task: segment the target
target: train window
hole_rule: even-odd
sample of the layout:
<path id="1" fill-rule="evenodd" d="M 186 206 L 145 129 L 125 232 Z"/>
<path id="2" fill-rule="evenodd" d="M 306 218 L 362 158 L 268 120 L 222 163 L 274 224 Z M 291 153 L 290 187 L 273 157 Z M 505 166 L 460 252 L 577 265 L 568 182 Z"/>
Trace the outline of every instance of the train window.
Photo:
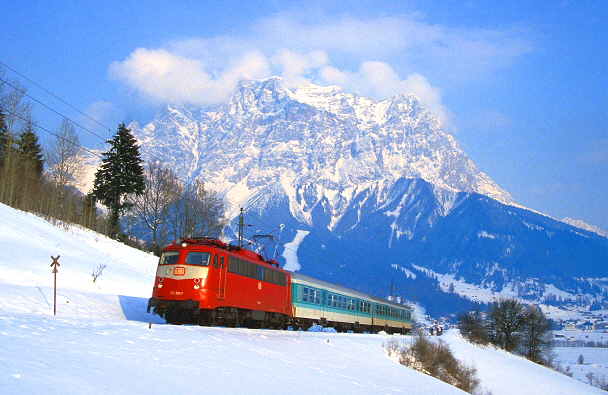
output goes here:
<path id="1" fill-rule="evenodd" d="M 257 279 L 260 280 L 264 280 L 264 268 L 260 266 L 257 266 Z"/>
<path id="2" fill-rule="evenodd" d="M 321 291 L 319 290 L 314 290 L 314 303 L 316 304 L 320 304 L 320 297 Z"/>
<path id="3" fill-rule="evenodd" d="M 216 268 L 218 267 L 218 255 L 216 254 L 214 254 L 213 263 L 213 267 Z"/>
<path id="4" fill-rule="evenodd" d="M 273 283 L 273 273 L 274 271 L 270 269 L 264 269 L 264 281 L 271 283 Z"/>
<path id="5" fill-rule="evenodd" d="M 304 302 L 308 302 L 309 287 L 303 287 L 302 297 L 302 301 Z"/>
<path id="6" fill-rule="evenodd" d="M 239 260 L 235 258 L 231 257 L 228 257 L 228 271 L 231 273 L 239 273 Z"/>
<path id="7" fill-rule="evenodd" d="M 160 260 L 160 264 L 163 265 L 171 264 L 175 264 L 178 262 L 179 252 L 177 251 L 167 251 L 162 253 Z"/>
<path id="8" fill-rule="evenodd" d="M 243 276 L 248 276 L 249 274 L 248 267 L 249 269 L 249 263 L 241 260 L 238 260 L 239 264 L 238 262 L 239 267 L 238 274 L 245 275 Z"/>
<path id="9" fill-rule="evenodd" d="M 248 262 L 244 262 L 247 264 L 248 268 L 248 277 L 252 278 L 256 278 L 257 276 L 257 268 L 260 267 L 256 265 Z"/>
<path id="10" fill-rule="evenodd" d="M 273 271 L 273 283 L 278 285 L 281 286 L 286 286 L 286 277 L 285 273 L 280 272 L 276 271 Z"/>
<path id="11" fill-rule="evenodd" d="M 237 259 L 238 265 L 238 270 L 237 272 L 238 274 L 247 276 L 248 272 L 248 267 L 247 262 Z"/>
<path id="12" fill-rule="evenodd" d="M 210 252 L 205 252 L 191 251 L 187 253 L 185 263 L 188 264 L 202 266 L 209 266 Z"/>
<path id="13" fill-rule="evenodd" d="M 352 298 L 348 298 L 347 309 L 350 310 L 354 310 L 354 300 Z"/>

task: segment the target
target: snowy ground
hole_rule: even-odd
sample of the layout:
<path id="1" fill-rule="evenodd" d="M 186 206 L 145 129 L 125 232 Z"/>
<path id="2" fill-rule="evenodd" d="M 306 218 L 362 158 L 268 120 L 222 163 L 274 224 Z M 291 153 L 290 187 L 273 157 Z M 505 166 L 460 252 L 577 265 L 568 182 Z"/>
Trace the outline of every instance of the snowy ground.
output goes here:
<path id="1" fill-rule="evenodd" d="M 573 378 L 584 382 L 588 382 L 587 375 L 592 372 L 596 378 L 605 378 L 608 382 L 608 349 L 604 348 L 561 347 L 559 347 L 554 350 L 558 355 L 557 359 L 564 369 L 568 367 L 573 374 Z M 578 359 L 581 354 L 585 363 L 579 365 Z"/>
<path id="2" fill-rule="evenodd" d="M 170 326 L 145 312 L 146 301 L 150 294 L 157 260 L 152 256 L 129 248 L 86 230 L 57 228 L 34 216 L 21 213 L 0 205 L 0 359 L 0 394 L 139 394 L 160 393 L 183 394 L 265 394 L 319 393 L 344 394 L 456 394 L 462 392 L 453 387 L 400 365 L 391 359 L 381 347 L 390 336 L 328 333 Z M 489 348 L 477 348 L 463 341 L 454 330 L 443 335 L 459 358 L 476 366 L 483 389 L 495 395 L 558 394 L 600 394 L 605 392 L 515 356 Z M 53 315 L 53 275 L 50 268 L 51 256 L 61 255 L 58 275 L 57 316 Z M 592 364 L 606 364 L 606 354 L 596 356 L 584 349 L 585 360 Z M 91 273 L 102 264 L 107 266 L 94 284 Z M 580 353 L 574 352 L 574 363 Z"/>

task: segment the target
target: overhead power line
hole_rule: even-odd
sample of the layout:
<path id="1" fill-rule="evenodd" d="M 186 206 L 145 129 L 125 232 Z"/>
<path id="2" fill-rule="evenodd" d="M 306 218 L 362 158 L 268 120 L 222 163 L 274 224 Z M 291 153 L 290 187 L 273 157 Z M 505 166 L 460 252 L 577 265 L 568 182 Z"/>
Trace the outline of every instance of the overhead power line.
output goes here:
<path id="1" fill-rule="evenodd" d="M 0 60 L 0 64 L 34 85 L 45 92 L 73 109 L 97 124 L 111 132 L 113 131 L 109 128 L 90 116 L 72 105 L 64 100 L 38 84 L 1 61 Z"/>
<path id="2" fill-rule="evenodd" d="M 93 132 L 87 128 L 79 124 L 66 116 L 62 114 L 30 95 L 25 91 L 17 87 L 10 82 L 0 77 L 0 81 L 26 96 L 32 100 L 65 119 L 84 130 L 101 139 L 106 142 L 106 140 L 97 134 Z"/>

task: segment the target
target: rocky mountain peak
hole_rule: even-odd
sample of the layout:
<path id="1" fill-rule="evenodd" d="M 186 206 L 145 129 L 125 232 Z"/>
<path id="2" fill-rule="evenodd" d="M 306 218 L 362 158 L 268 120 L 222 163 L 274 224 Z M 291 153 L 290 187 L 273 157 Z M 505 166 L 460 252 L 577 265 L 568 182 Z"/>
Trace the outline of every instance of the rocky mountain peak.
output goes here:
<path id="1" fill-rule="evenodd" d="M 438 120 L 424 108 L 415 96 L 401 94 L 383 101 L 343 92 L 338 86 L 323 87 L 310 85 L 291 91 L 283 85 L 279 77 L 263 80 L 243 80 L 228 103 L 213 108 L 191 109 L 173 106 L 142 128 L 134 124 L 133 131 L 149 152 L 153 152 L 181 171 L 184 177 L 202 177 L 210 184 L 228 191 L 236 201 L 247 200 L 251 191 L 257 191 L 273 182 L 288 182 L 293 187 L 303 183 L 313 183 L 327 188 L 319 194 L 331 196 L 372 181 L 400 178 L 420 178 L 446 190 L 485 194 L 502 202 L 512 202 L 511 197 L 476 167 L 458 147 L 454 139 L 443 131 Z"/>

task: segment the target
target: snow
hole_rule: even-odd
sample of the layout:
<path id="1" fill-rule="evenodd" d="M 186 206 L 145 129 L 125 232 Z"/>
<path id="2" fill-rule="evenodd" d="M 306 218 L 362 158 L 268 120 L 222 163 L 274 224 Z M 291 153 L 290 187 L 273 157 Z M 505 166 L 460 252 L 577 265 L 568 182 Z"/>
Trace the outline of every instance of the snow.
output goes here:
<path id="1" fill-rule="evenodd" d="M 149 254 L 134 250 L 91 231 L 73 227 L 56 227 L 34 215 L 21 213 L 0 204 L 0 391 L 3 395 L 20 394 L 139 394 L 160 393 L 183 394 L 280 394 L 303 393 L 360 394 L 463 394 L 460 390 L 397 363 L 390 358 L 382 347 L 391 336 L 386 335 L 258 330 L 233 328 L 166 325 L 156 317 L 146 313 L 146 302 L 151 292 L 157 259 Z M 497 395 L 598 394 L 602 391 L 516 356 L 489 348 L 478 348 L 467 343 L 453 330 L 443 336 L 459 358 L 476 366 L 484 391 Z M 52 256 L 60 255 L 57 277 L 57 315 L 53 315 L 53 276 L 50 265 Z M 575 355 L 583 353 L 590 364 L 607 366 L 606 354 L 593 355 L 586 350 Z M 107 266 L 94 284 L 91 273 L 100 265 Z M 408 337 L 394 336 L 407 342 Z"/>
<path id="2" fill-rule="evenodd" d="M 564 369 L 569 368 L 573 374 L 573 378 L 584 382 L 588 382 L 586 375 L 592 372 L 598 378 L 605 377 L 608 381 L 608 350 L 605 348 L 559 347 L 555 349 L 558 356 L 557 359 Z M 583 364 L 578 364 L 578 359 L 581 354 L 583 357 Z"/>
<path id="3" fill-rule="evenodd" d="M 298 261 L 297 252 L 299 246 L 304 239 L 309 233 L 309 231 L 301 230 L 297 230 L 297 234 L 295 235 L 294 240 L 285 244 L 284 248 L 283 256 L 286 260 L 286 264 L 284 265 L 283 269 L 291 271 L 295 271 L 300 270 L 301 266 Z"/>

